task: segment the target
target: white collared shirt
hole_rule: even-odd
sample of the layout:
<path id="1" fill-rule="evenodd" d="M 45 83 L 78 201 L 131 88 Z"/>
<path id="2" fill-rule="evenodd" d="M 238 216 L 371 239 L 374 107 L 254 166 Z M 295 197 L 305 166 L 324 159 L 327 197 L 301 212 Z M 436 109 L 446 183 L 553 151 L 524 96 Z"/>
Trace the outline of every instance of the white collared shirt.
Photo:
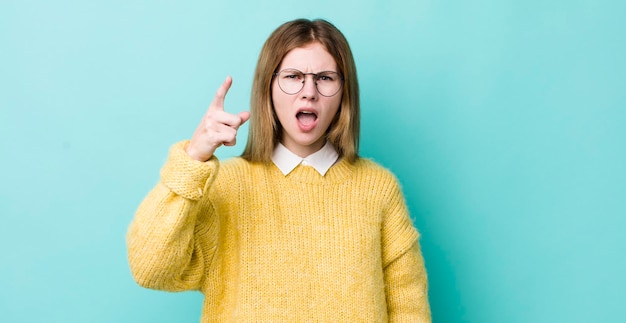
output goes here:
<path id="1" fill-rule="evenodd" d="M 287 175 L 300 164 L 306 166 L 310 166 L 317 170 L 323 177 L 329 169 L 337 160 L 339 156 L 333 145 L 327 141 L 325 145 L 318 151 L 304 158 L 300 157 L 292 152 L 282 144 L 280 142 L 275 148 L 272 157 L 273 162 L 285 176 Z"/>

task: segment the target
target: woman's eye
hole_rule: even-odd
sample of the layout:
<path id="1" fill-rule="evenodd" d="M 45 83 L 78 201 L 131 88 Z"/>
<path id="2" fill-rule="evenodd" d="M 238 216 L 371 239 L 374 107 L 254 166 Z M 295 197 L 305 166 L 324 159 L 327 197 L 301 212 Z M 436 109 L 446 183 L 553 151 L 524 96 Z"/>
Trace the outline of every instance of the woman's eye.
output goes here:
<path id="1" fill-rule="evenodd" d="M 286 74 L 285 77 L 287 79 L 296 80 L 300 79 L 300 75 L 296 74 Z"/>
<path id="2" fill-rule="evenodd" d="M 320 75 L 318 78 L 318 80 L 325 81 L 333 81 L 333 78 L 331 76 L 327 75 Z"/>

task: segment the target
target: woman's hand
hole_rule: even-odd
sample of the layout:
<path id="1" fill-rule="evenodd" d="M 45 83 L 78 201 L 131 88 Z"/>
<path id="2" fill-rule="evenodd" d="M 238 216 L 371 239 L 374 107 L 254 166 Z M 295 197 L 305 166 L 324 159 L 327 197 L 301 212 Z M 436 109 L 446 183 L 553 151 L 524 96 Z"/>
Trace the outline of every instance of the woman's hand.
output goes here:
<path id="1" fill-rule="evenodd" d="M 215 97 L 194 133 L 186 150 L 191 158 L 203 162 L 209 160 L 213 155 L 216 149 L 221 145 L 232 146 L 236 144 L 236 136 L 238 128 L 250 118 L 250 113 L 246 111 L 236 114 L 232 114 L 224 111 L 224 99 L 232 83 L 232 79 L 229 75 L 217 91 Z"/>

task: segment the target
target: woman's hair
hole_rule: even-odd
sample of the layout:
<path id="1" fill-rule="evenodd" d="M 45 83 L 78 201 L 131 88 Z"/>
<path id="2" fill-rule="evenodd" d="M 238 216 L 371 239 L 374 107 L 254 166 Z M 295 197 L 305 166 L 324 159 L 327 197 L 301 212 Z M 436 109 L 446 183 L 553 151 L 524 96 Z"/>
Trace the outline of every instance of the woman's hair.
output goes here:
<path id="1" fill-rule="evenodd" d="M 265 43 L 260 53 L 252 87 L 251 102 L 251 116 L 247 144 L 241 157 L 252 162 L 270 162 L 275 145 L 280 141 L 282 134 L 282 128 L 274 110 L 271 94 L 273 77 L 286 54 L 293 49 L 306 46 L 312 43 L 320 43 L 330 54 L 334 58 L 340 73 L 344 79 L 342 90 L 342 99 L 337 114 L 327 130 L 326 137 L 336 148 L 340 156 L 352 163 L 358 158 L 358 152 L 360 120 L 359 93 L 355 63 L 348 42 L 341 32 L 333 25 L 327 21 L 319 19 L 315 20 L 297 19 L 283 24 L 274 31 Z"/>

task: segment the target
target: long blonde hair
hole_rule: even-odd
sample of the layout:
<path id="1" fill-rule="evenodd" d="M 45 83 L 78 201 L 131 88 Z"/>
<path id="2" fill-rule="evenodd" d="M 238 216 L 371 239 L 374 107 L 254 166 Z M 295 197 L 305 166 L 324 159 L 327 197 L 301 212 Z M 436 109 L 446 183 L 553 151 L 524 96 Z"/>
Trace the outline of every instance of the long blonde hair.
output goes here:
<path id="1" fill-rule="evenodd" d="M 315 20 L 297 19 L 283 24 L 272 33 L 265 43 L 260 53 L 252 86 L 251 103 L 251 116 L 247 144 L 242 154 L 243 159 L 253 162 L 270 162 L 274 147 L 280 140 L 282 133 L 282 128 L 274 111 L 271 93 L 273 75 L 277 70 L 286 54 L 293 49 L 305 46 L 316 42 L 321 44 L 333 57 L 344 80 L 341 103 L 338 111 L 327 132 L 326 137 L 336 148 L 340 156 L 352 163 L 358 159 L 358 153 L 360 121 L 359 91 L 355 63 L 348 42 L 342 33 L 333 25 L 327 21 L 319 19 Z"/>

